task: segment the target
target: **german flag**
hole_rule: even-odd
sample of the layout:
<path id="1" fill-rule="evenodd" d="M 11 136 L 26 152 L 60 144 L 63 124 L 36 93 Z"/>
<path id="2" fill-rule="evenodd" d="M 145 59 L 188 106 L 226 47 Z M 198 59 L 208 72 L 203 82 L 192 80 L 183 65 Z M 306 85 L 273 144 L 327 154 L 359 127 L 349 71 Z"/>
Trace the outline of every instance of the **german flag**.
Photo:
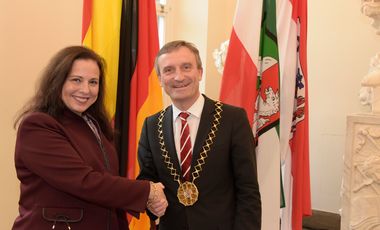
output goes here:
<path id="1" fill-rule="evenodd" d="M 137 160 L 137 147 L 143 123 L 146 117 L 151 115 L 162 109 L 162 92 L 154 66 L 154 60 L 159 48 L 158 39 L 156 9 L 154 0 L 121 0 L 117 1 L 91 0 L 84 0 L 83 10 L 82 41 L 83 45 L 93 49 L 105 59 L 107 64 L 106 77 L 106 100 L 107 110 L 114 123 L 114 127 L 118 132 L 115 143 L 118 151 L 120 162 L 120 174 L 131 179 L 135 179 L 139 171 Z M 130 223 L 130 230 L 150 229 L 150 222 L 149 217 L 145 214 L 140 216 L 139 220 L 133 218 Z"/>
<path id="2" fill-rule="evenodd" d="M 120 29 L 122 1 L 83 0 L 83 7 L 82 32 L 82 44 L 87 47 L 92 49 L 105 59 L 107 65 L 106 72 L 106 93 L 105 97 L 106 103 L 106 107 L 110 117 L 113 119 L 115 118 L 117 90 L 118 76 L 119 55 Z"/>

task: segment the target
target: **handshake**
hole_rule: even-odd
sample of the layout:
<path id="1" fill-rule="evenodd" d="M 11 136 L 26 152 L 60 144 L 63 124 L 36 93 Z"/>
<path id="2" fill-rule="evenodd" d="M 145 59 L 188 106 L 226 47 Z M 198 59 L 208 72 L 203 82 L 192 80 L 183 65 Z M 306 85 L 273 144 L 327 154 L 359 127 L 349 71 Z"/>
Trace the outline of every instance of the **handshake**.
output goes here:
<path id="1" fill-rule="evenodd" d="M 150 185 L 150 191 L 148 199 L 147 206 L 148 210 L 155 215 L 155 216 L 160 217 L 164 215 L 167 207 L 168 206 L 168 202 L 165 195 L 163 190 L 164 186 L 160 183 L 155 183 L 151 182 Z"/>

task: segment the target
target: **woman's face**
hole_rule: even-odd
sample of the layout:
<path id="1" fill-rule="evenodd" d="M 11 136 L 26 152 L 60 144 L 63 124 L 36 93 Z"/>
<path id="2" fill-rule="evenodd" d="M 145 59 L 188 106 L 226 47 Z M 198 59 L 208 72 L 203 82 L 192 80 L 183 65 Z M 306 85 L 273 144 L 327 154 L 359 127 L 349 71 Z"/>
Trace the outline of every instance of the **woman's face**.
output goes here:
<path id="1" fill-rule="evenodd" d="M 84 112 L 97 100 L 99 89 L 99 81 L 100 71 L 96 61 L 89 59 L 78 59 L 74 61 L 74 62 L 70 72 L 67 77 L 64 83 L 62 90 L 62 100 L 67 107 L 72 111 L 80 115 Z"/>

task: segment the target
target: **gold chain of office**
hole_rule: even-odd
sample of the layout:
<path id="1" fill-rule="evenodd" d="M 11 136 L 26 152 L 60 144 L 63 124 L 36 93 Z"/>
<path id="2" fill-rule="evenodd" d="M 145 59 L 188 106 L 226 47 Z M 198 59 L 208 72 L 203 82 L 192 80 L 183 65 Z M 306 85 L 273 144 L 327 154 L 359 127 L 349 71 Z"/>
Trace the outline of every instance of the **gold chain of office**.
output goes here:
<path id="1" fill-rule="evenodd" d="M 215 110 L 214 119 L 210 130 L 201 151 L 199 159 L 197 159 L 197 164 L 194 168 L 194 170 L 192 173 L 192 182 L 187 181 L 181 183 L 180 176 L 171 161 L 168 150 L 166 148 L 163 136 L 163 128 L 162 124 L 164 118 L 165 110 L 162 110 L 158 118 L 158 135 L 160 147 L 164 161 L 171 174 L 174 178 L 174 180 L 178 182 L 179 186 L 177 193 L 177 196 L 180 202 L 181 203 L 186 206 L 191 206 L 197 201 L 199 193 L 194 181 L 200 177 L 200 173 L 207 157 L 216 136 L 216 132 L 218 131 L 218 127 L 220 123 L 221 116 L 222 110 L 222 103 L 216 100 L 215 105 Z"/>

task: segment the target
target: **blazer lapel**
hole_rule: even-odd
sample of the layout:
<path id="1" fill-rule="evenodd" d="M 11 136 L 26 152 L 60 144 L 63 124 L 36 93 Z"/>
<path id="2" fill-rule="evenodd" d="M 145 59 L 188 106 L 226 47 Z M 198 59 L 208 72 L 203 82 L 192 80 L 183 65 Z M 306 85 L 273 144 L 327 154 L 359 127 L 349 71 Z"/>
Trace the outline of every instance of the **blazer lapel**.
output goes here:
<path id="1" fill-rule="evenodd" d="M 172 106 L 169 106 L 166 110 L 164 117 L 163 124 L 163 133 L 165 145 L 167 150 L 168 150 L 171 162 L 173 163 L 173 167 L 176 169 L 178 174 L 181 175 L 181 170 L 175 146 L 173 130 L 173 117 Z"/>
<path id="2" fill-rule="evenodd" d="M 196 161 L 199 159 L 200 153 L 207 137 L 211 128 L 211 127 L 213 120 L 213 116 L 215 109 L 215 102 L 207 97 L 205 95 L 205 101 L 201 116 L 199 125 L 195 142 L 194 144 L 192 162 L 192 167 L 196 166 Z"/>

